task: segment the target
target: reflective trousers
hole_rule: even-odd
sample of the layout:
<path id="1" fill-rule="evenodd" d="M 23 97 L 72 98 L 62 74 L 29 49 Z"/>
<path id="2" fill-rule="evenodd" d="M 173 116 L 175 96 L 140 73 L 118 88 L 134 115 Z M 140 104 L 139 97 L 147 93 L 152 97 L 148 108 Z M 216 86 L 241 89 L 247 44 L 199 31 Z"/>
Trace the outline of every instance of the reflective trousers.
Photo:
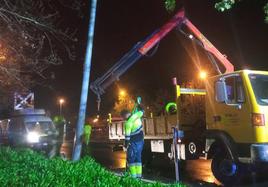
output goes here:
<path id="1" fill-rule="evenodd" d="M 141 178 L 142 176 L 142 152 L 144 143 L 143 139 L 142 141 L 134 142 L 130 142 L 130 144 L 127 150 L 127 160 L 130 173 L 132 177 L 137 178 Z"/>

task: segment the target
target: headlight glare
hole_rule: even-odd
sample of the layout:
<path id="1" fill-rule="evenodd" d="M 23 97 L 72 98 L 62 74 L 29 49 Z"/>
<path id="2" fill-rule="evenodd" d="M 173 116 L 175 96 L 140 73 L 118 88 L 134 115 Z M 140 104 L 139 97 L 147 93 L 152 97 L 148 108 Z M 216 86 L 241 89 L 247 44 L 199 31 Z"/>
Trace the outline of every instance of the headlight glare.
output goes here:
<path id="1" fill-rule="evenodd" d="M 29 132 L 27 135 L 27 141 L 30 143 L 38 143 L 39 141 L 39 134 L 36 132 Z"/>

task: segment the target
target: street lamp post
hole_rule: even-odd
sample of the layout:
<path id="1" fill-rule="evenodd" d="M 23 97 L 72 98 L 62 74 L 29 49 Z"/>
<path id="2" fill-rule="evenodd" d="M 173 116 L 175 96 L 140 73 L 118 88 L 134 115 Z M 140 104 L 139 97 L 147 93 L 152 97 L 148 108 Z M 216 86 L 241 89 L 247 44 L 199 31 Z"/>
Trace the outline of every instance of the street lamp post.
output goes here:
<path id="1" fill-rule="evenodd" d="M 65 100 L 61 98 L 60 100 L 59 98 L 59 102 L 60 112 L 60 116 L 62 116 L 62 106 L 65 101 Z"/>

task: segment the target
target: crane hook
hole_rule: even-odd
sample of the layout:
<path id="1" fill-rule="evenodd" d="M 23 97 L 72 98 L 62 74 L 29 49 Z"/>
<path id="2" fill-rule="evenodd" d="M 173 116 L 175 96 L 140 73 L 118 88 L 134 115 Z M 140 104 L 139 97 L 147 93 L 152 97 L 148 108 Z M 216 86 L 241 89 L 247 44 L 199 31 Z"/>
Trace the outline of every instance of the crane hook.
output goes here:
<path id="1" fill-rule="evenodd" d="M 97 96 L 97 110 L 99 113 L 100 109 L 101 98 L 99 93 Z"/>

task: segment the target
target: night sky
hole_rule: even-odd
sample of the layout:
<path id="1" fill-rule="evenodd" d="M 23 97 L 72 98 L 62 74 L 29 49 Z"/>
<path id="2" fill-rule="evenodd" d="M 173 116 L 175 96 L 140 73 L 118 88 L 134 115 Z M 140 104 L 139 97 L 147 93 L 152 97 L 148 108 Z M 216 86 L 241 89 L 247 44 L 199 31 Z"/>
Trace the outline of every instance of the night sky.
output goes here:
<path id="1" fill-rule="evenodd" d="M 262 8 L 266 1 L 259 0 L 255 1 L 249 0 L 244 0 L 231 10 L 224 13 L 221 13 L 214 9 L 214 5 L 215 1 L 209 0 L 184 0 L 184 6 L 187 17 L 222 53 L 227 55 L 228 59 L 234 64 L 236 70 L 247 68 L 248 69 L 268 70 L 268 65 L 267 61 L 268 57 L 268 24 L 264 24 L 264 17 Z M 120 0 L 99 0 L 98 5 L 95 32 L 91 74 L 91 81 L 102 75 L 110 67 L 114 64 L 137 42 L 144 39 L 156 29 L 160 27 L 165 23 L 173 16 L 175 12 L 169 14 L 164 7 L 163 0 L 138 0 L 132 1 L 128 0 L 124 1 Z M 101 108 L 106 112 L 111 108 L 114 101 L 117 85 L 120 84 L 130 92 L 134 93 L 138 90 L 145 90 L 149 95 L 160 89 L 165 89 L 171 86 L 171 81 L 172 77 L 177 77 L 180 82 L 194 79 L 197 72 L 195 65 L 196 55 L 201 55 L 199 56 L 205 67 L 208 62 L 203 57 L 201 50 L 197 53 L 194 52 L 191 42 L 186 39 L 179 33 L 173 31 L 166 38 L 161 41 L 157 51 L 153 57 L 144 57 L 139 61 L 127 72 L 122 76 L 119 83 L 115 84 L 106 90 L 106 94 L 103 96 Z M 65 19 L 69 20 L 70 27 L 74 27 L 78 28 L 78 37 L 79 41 L 76 48 L 77 54 L 77 58 L 75 62 L 66 59 L 64 65 L 56 67 L 52 67 L 48 70 L 55 73 L 55 79 L 49 82 L 51 89 L 46 87 L 40 88 L 36 88 L 35 93 L 36 103 L 37 107 L 45 108 L 53 114 L 57 114 L 59 110 L 59 106 L 56 99 L 61 96 L 67 100 L 62 112 L 71 116 L 77 115 L 79 106 L 82 77 L 83 60 L 84 60 L 87 35 L 88 14 L 84 13 L 84 18 L 80 19 L 74 19 L 71 13 L 66 13 Z M 96 111 L 96 97 L 90 90 L 88 104 L 88 113 L 93 115 Z M 88 4 L 85 11 L 89 6 Z"/>

